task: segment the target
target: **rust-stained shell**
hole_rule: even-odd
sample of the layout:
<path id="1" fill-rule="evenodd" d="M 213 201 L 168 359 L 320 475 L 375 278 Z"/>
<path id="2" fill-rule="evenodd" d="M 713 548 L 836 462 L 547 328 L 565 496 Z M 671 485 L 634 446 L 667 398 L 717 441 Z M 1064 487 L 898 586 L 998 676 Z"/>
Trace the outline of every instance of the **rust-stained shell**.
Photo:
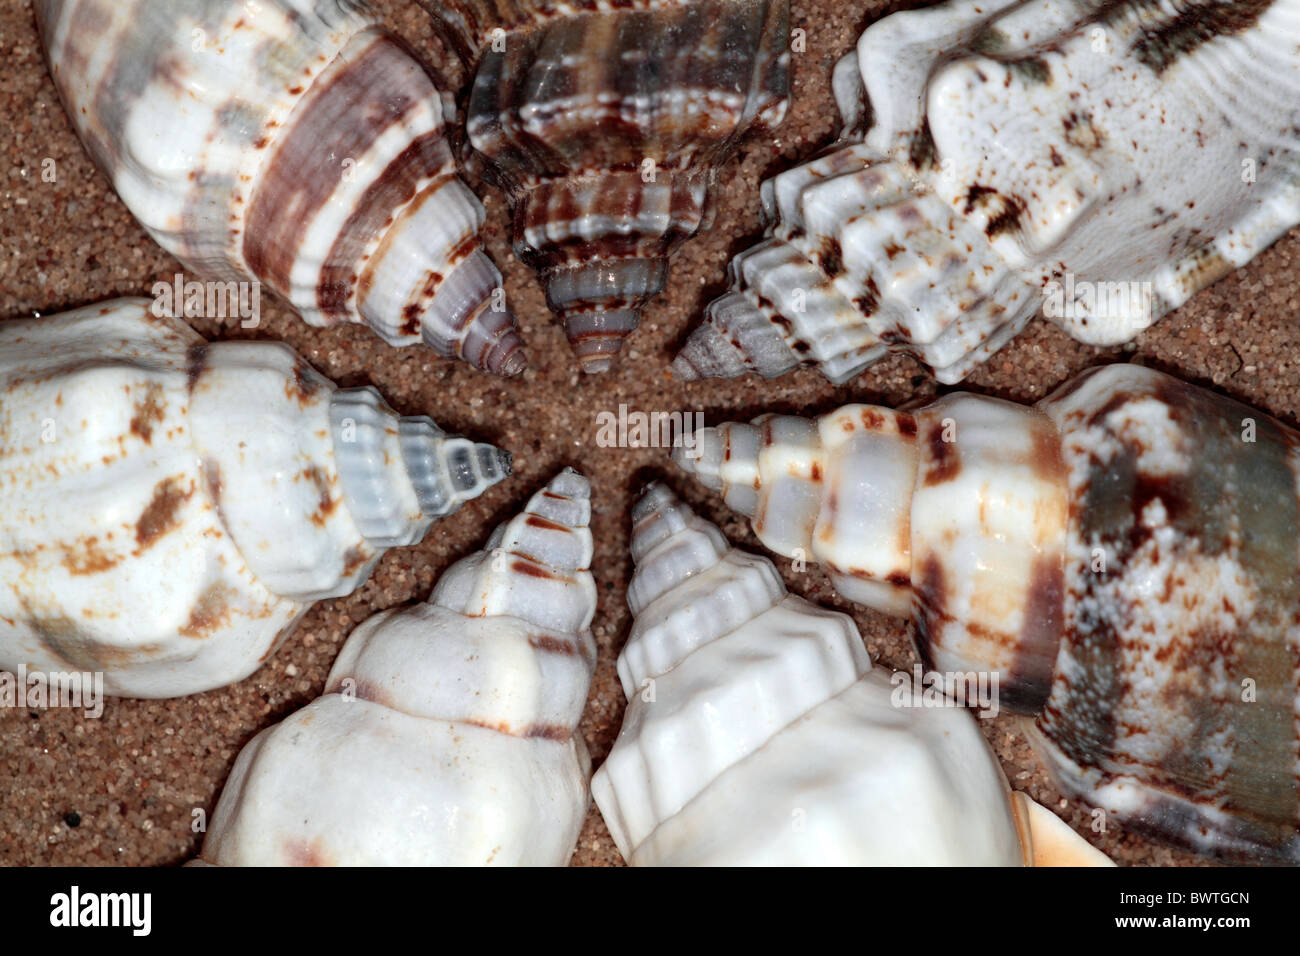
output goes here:
<path id="1" fill-rule="evenodd" d="M 846 597 L 890 613 L 914 615 L 922 657 L 942 673 L 997 672 L 1005 707 L 1036 715 L 1031 732 L 1063 790 L 1115 814 L 1127 824 L 1217 858 L 1300 863 L 1300 633 L 1295 622 L 1300 611 L 1300 434 L 1243 405 L 1137 365 L 1113 365 L 1085 373 L 1033 408 L 966 394 L 952 395 L 910 414 L 857 404 L 812 420 L 775 416 L 698 432 L 692 455 L 675 453 L 679 463 L 749 516 L 763 542 L 781 553 L 823 563 Z"/>
<path id="2" fill-rule="evenodd" d="M 521 372 L 526 362 L 512 316 L 505 307 L 500 274 L 478 244 L 483 207 L 460 179 L 446 135 L 455 110 L 407 46 L 367 18 L 364 5 L 350 0 L 261 0 L 249 4 L 216 0 L 37 0 L 35 6 L 50 69 L 74 127 L 97 165 L 138 220 L 162 246 L 203 279 L 261 282 L 287 300 L 313 326 L 363 322 L 393 346 L 425 343 L 440 354 L 504 376 Z"/>
<path id="3" fill-rule="evenodd" d="M 763 184 L 768 238 L 731 261 L 732 291 L 714 301 L 672 366 L 678 378 L 731 377 L 751 371 L 773 378 L 803 364 L 818 368 L 831 382 L 845 382 L 891 351 L 915 356 L 946 383 L 959 381 L 1013 337 L 1039 309 L 1079 341 L 1103 346 L 1126 342 L 1199 290 L 1251 259 L 1300 220 L 1300 0 L 1063 0 L 956 0 L 892 15 L 870 26 L 835 70 L 834 87 L 847 129 L 838 147 Z"/>
<path id="4" fill-rule="evenodd" d="M 606 371 L 639 320 L 640 309 L 665 286 L 671 253 L 706 223 L 709 192 L 716 174 L 746 131 L 775 127 L 785 115 L 788 89 L 788 0 L 582 0 L 561 4 L 539 4 L 523 0 L 422 0 L 473 75 L 465 98 L 467 162 L 506 193 L 513 207 L 515 254 L 541 274 L 550 308 L 559 316 L 584 372 Z"/>
<path id="5" fill-rule="evenodd" d="M 149 299 L 123 299 L 52 316 L 0 324 L 0 670 L 102 672 L 108 693 L 136 697 L 178 697 L 233 683 L 259 668 L 315 600 L 346 595 L 362 585 L 386 549 L 418 542 L 436 518 L 450 513 L 509 474 L 509 456 L 495 448 L 443 433 L 428 417 L 398 417 L 372 387 L 338 389 L 286 346 L 269 342 L 207 343 L 179 319 L 155 317 Z"/>

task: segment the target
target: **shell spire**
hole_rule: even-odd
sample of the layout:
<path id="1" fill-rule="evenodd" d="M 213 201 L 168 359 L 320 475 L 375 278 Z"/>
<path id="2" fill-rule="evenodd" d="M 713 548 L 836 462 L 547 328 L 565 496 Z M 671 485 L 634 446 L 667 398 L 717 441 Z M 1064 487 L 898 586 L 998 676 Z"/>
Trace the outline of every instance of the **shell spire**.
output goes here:
<path id="1" fill-rule="evenodd" d="M 775 127 L 785 115 L 789 85 L 788 0 L 695 0 L 663 3 L 652 0 L 613 4 L 590 0 L 559 6 L 491 0 L 422 0 L 473 76 L 466 97 L 466 163 L 507 193 L 513 209 L 515 255 L 540 273 L 549 306 L 558 316 L 584 372 L 608 370 L 638 322 L 642 307 L 665 287 L 671 253 L 707 223 L 709 195 L 717 172 L 749 130 Z"/>
<path id="2" fill-rule="evenodd" d="M 363 535 L 375 547 L 407 546 L 420 541 L 434 520 L 452 513 L 510 475 L 511 454 L 490 444 L 474 442 L 459 435 L 448 435 L 428 416 L 397 416 L 373 387 L 341 389 L 331 398 L 330 417 L 334 440 L 334 450 L 345 502 Z"/>
<path id="3" fill-rule="evenodd" d="M 845 123 L 837 147 L 762 184 L 767 238 L 731 261 L 731 290 L 712 303 L 672 366 L 680 380 L 756 373 L 773 378 L 801 365 L 815 366 L 833 383 L 844 383 L 891 351 L 914 356 L 946 383 L 958 382 L 1012 338 L 1039 309 L 1076 339 L 1096 346 L 1124 343 L 1203 288 L 1254 257 L 1300 221 L 1300 27 L 1300 0 L 1097 3 L 955 1 L 893 14 L 871 25 L 834 71 L 833 86 Z"/>
<path id="4" fill-rule="evenodd" d="M 572 469 L 565 469 L 531 499 L 522 513 L 497 528 L 483 550 L 459 562 L 443 576 L 429 601 L 470 616 L 510 615 L 541 626 L 570 631 L 585 631 L 590 625 L 596 605 L 595 584 L 590 572 L 594 544 L 589 528 L 591 512 L 589 480 Z"/>
<path id="5" fill-rule="evenodd" d="M 454 564 L 425 603 L 379 613 L 354 630 L 338 656 L 321 697 L 255 738 L 239 755 L 215 812 L 199 861 L 219 865 L 564 865 L 572 853 L 589 804 L 590 761 L 579 728 L 597 651 L 588 627 L 595 611 L 588 481 L 569 469 L 555 478 L 520 514 L 497 530 L 487 548 Z"/>
<path id="6" fill-rule="evenodd" d="M 1033 408 L 957 393 L 911 413 L 850 405 L 813 420 L 774 416 L 697 432 L 692 458 L 676 452 L 678 463 L 749 516 L 765 546 L 823 563 L 837 589 L 856 602 L 915 619 L 918 650 L 935 672 L 996 675 L 1003 706 L 1035 717 L 1028 732 L 1063 791 L 1110 812 L 1130 825 L 1216 859 L 1300 862 L 1300 803 L 1295 754 L 1300 748 L 1300 674 L 1294 647 L 1300 517 L 1300 435 L 1246 406 L 1149 369 L 1120 363 L 1080 375 Z"/>
<path id="7" fill-rule="evenodd" d="M 455 109 L 408 46 L 373 22 L 359 3 L 268 0 L 252 4 L 205 0 L 40 0 L 34 5 L 50 68 L 68 114 L 92 159 L 146 230 L 192 272 L 217 284 L 258 283 L 280 295 L 310 324 L 364 323 L 394 347 L 423 343 L 442 355 L 500 375 L 518 374 L 526 362 L 513 317 L 504 306 L 502 277 L 478 244 L 485 211 L 459 177 L 447 134 Z"/>
<path id="8" fill-rule="evenodd" d="M 994 757 L 969 712 L 956 708 L 907 710 L 892 703 L 889 677 L 873 669 L 853 620 L 788 594 L 771 561 L 731 548 L 717 527 L 693 514 L 666 486 L 650 486 L 634 508 L 631 550 L 636 566 L 627 599 L 636 619 L 617 666 L 629 704 L 618 740 L 592 780 L 593 796 L 624 859 L 636 865 L 1019 864 L 1033 857 L 1020 828 L 1026 805 L 1015 803 Z"/>
<path id="9" fill-rule="evenodd" d="M 503 479 L 510 470 L 506 452 L 444 433 L 427 417 L 399 417 L 371 387 L 339 389 L 285 345 L 264 341 L 207 343 L 179 319 L 155 315 L 149 299 L 122 299 L 53 316 L 0 323 L 0 414 L 8 438 L 0 450 L 0 537 L 13 545 L 0 559 L 0 577 L 12 584 L 0 596 L 0 669 L 101 671 L 109 694 L 170 698 L 220 687 L 248 676 L 276 649 L 315 600 L 349 595 L 364 583 L 387 548 L 417 543 L 433 522 Z"/>

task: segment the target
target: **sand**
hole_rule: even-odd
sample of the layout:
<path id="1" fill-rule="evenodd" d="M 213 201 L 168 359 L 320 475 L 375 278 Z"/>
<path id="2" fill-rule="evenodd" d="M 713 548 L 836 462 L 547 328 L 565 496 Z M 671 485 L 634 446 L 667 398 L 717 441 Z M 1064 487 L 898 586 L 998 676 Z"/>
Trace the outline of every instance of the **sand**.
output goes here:
<path id="1" fill-rule="evenodd" d="M 533 276 L 509 251 L 509 216 L 499 194 L 485 187 L 487 247 L 505 274 L 508 298 L 530 348 L 531 368 L 519 379 L 505 382 L 445 361 L 423 348 L 392 349 L 363 327 L 313 330 L 280 305 L 263 301 L 262 325 L 246 331 L 236 321 L 193 321 L 207 337 L 285 340 L 340 385 L 374 384 L 402 414 L 431 414 L 444 426 L 514 451 L 514 477 L 435 526 L 422 545 L 389 552 L 367 584 L 349 598 L 318 603 L 286 644 L 259 672 L 235 686 L 172 701 L 110 700 L 98 721 L 76 711 L 0 710 L 0 864 L 178 864 L 198 852 L 197 811 L 211 812 L 237 752 L 252 736 L 317 696 L 339 647 L 356 624 L 378 610 L 425 598 L 442 570 L 473 549 L 559 468 L 573 464 L 594 481 L 595 572 L 601 603 L 594 625 L 600 656 L 582 730 L 598 765 L 618 733 L 624 706 L 613 663 L 630 626 L 623 594 L 630 571 L 627 543 L 630 502 L 645 481 L 662 476 L 741 547 L 763 550 L 742 520 L 676 472 L 662 449 L 604 448 L 596 443 L 597 415 L 608 410 L 702 412 L 710 423 L 774 411 L 821 412 L 851 400 L 895 405 L 936 395 L 935 380 L 913 360 L 892 356 L 842 388 L 807 370 L 770 382 L 751 378 L 684 385 L 666 377 L 667 364 L 706 302 L 724 288 L 726 260 L 759 237 L 759 181 L 817 152 L 836 132 L 829 71 L 867 23 L 900 4 L 836 0 L 794 0 L 794 25 L 807 31 L 807 51 L 796 55 L 790 116 L 774 136 L 748 140 L 721 176 L 715 225 L 675 256 L 668 290 L 652 303 L 614 372 L 582 378 Z M 149 290 L 180 267 L 148 238 L 92 165 L 71 130 L 44 66 L 29 3 L 9 1 L 0 14 L 0 219 L 0 317 L 23 317 Z M 1208 289 L 1124 349 L 1100 350 L 1079 345 L 1040 318 L 964 385 L 971 390 L 1031 403 L 1091 364 L 1128 356 L 1222 390 L 1294 424 L 1300 378 L 1300 231 L 1292 233 L 1249 265 Z M 1059 794 L 1011 717 L 981 722 L 1013 785 L 1049 806 L 1121 864 L 1194 864 L 1195 857 L 1150 842 L 1112 822 L 1104 833 L 1092 833 L 1089 809 Z M 849 605 L 814 567 L 797 574 L 780 558 L 776 561 L 792 592 L 854 615 L 874 660 L 909 670 L 914 661 L 908 624 Z M 414 2 L 381 2 L 385 19 L 456 83 L 458 71 L 434 38 L 427 17 Z M 593 806 L 573 863 L 612 866 L 622 862 Z M 55 162 L 56 182 L 41 180 L 46 159 Z"/>

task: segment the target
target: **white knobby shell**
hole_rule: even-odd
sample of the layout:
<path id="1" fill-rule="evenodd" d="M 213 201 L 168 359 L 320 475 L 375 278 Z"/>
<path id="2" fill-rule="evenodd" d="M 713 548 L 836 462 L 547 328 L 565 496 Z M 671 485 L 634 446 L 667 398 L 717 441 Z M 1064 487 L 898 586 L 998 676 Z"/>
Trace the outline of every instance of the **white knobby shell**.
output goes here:
<path id="1" fill-rule="evenodd" d="M 824 610 L 787 593 L 771 561 L 731 548 L 716 527 L 696 516 L 660 484 L 649 488 L 634 510 L 633 556 L 637 566 L 628 594 L 636 622 L 619 660 L 619 672 L 629 704 L 619 738 L 592 781 L 593 796 L 625 860 L 640 865 L 777 864 L 1019 864 L 1033 857 L 1029 841 L 1020 837 L 1022 807 L 1013 807 L 1007 783 L 970 713 L 960 708 L 909 708 L 895 703 L 897 681 L 873 669 L 856 627 L 848 616 Z"/>
<path id="2" fill-rule="evenodd" d="M 101 671 L 109 694 L 144 697 L 181 696 L 233 683 L 257 669 L 315 599 L 346 595 L 362 584 L 386 547 L 418 541 L 435 518 L 449 513 L 509 474 L 509 456 L 495 448 L 445 434 L 426 418 L 399 418 L 371 388 L 338 389 L 283 344 L 265 342 L 207 343 L 181 320 L 154 315 L 149 299 L 122 299 L 53 316 L 0 323 L 0 582 L 0 668 L 60 673 L 72 670 Z"/>
<path id="3" fill-rule="evenodd" d="M 199 861 L 223 865 L 563 865 L 572 853 L 589 803 L 590 761 L 578 727 L 595 661 L 596 646 L 588 629 L 596 607 L 588 481 L 568 469 L 533 497 L 523 512 L 497 530 L 485 549 L 460 561 L 445 574 L 427 603 L 380 613 L 361 625 L 347 640 L 329 676 L 324 696 L 259 735 L 240 753 L 213 817 Z"/>
<path id="4" fill-rule="evenodd" d="M 260 281 L 286 299 L 310 325 L 363 322 L 394 346 L 420 343 L 494 373 L 512 376 L 526 362 L 513 318 L 503 305 L 501 276 L 478 243 L 484 208 L 459 178 L 447 134 L 455 109 L 408 47 L 369 18 L 363 4 L 349 0 L 267 0 L 238 4 L 219 0 L 37 0 L 35 8 L 52 75 L 79 137 L 126 205 L 155 239 L 199 276 L 221 282 Z"/>
<path id="5" fill-rule="evenodd" d="M 1015 335 L 1039 308 L 1079 341 L 1102 345 L 1124 343 L 1202 288 L 1250 260 L 1300 220 L 1300 0 L 1143 0 L 1105 4 L 1089 0 L 955 0 L 946 4 L 894 14 L 869 27 L 834 72 L 834 89 L 847 125 L 842 146 L 763 184 L 762 194 L 769 237 L 731 262 L 732 291 L 716 300 L 672 367 L 679 378 L 729 377 L 753 370 L 771 378 L 802 364 L 815 365 L 834 383 L 845 382 L 890 351 L 903 351 L 930 366 L 941 382 L 957 382 Z"/>

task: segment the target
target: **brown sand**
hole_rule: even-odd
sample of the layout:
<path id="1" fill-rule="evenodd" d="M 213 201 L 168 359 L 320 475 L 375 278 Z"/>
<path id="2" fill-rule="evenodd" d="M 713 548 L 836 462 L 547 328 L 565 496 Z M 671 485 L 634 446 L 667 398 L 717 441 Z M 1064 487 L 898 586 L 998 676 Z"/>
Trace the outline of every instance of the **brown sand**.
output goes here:
<path id="1" fill-rule="evenodd" d="M 808 370 L 771 382 L 754 379 L 682 385 L 666 377 L 667 364 L 706 301 L 723 289 L 726 259 L 759 236 L 757 188 L 761 179 L 815 153 L 835 132 L 829 71 L 867 23 L 900 4 L 852 0 L 794 0 L 794 24 L 807 30 L 807 51 L 794 57 L 793 106 L 775 137 L 750 140 L 723 174 L 715 226 L 676 255 L 668 291 L 651 304 L 615 372 L 583 379 L 532 275 L 508 249 L 508 214 L 498 194 L 486 190 L 488 250 L 505 272 L 508 296 L 529 346 L 531 367 L 519 381 L 501 381 L 439 359 L 426 349 L 392 349 L 362 327 L 315 330 L 264 298 L 262 327 L 241 331 L 236 321 L 194 321 L 209 338 L 253 337 L 285 340 L 341 385 L 375 384 L 402 414 L 430 413 L 444 426 L 513 450 L 515 476 L 437 526 L 420 546 L 389 552 L 369 582 L 350 598 L 318 603 L 280 652 L 255 675 L 235 686 L 176 701 L 109 700 L 101 720 L 85 720 L 79 711 L 0 711 L 0 864 L 176 864 L 194 855 L 202 840 L 190 827 L 198 807 L 210 814 L 237 752 L 253 735 L 316 697 L 347 633 L 374 611 L 426 597 L 442 570 L 474 548 L 560 467 L 574 464 L 593 479 L 600 609 L 593 625 L 601 656 L 582 730 L 598 765 L 618 732 L 624 704 L 613 664 L 630 625 L 623 592 L 631 569 L 626 550 L 630 501 L 645 480 L 661 475 L 740 546 L 762 550 L 744 522 L 676 473 L 662 450 L 596 447 L 596 415 L 603 410 L 703 411 L 710 423 L 776 410 L 824 411 L 851 400 L 897 404 L 935 394 L 934 380 L 912 360 L 892 356 L 841 389 Z M 124 294 L 144 294 L 180 267 L 146 236 L 92 165 L 72 132 L 45 69 L 28 1 L 10 2 L 0 13 L 0 248 L 0 317 L 47 313 Z M 1034 402 L 1076 372 L 1105 359 L 1127 354 L 1234 395 L 1291 422 L 1297 419 L 1300 343 L 1300 234 L 1294 232 L 1251 264 L 1202 293 L 1123 351 L 1085 348 L 1040 319 L 966 383 L 971 390 Z M 1196 858 L 1152 843 L 1112 823 L 1104 834 L 1091 833 L 1088 808 L 1060 796 L 1010 717 L 981 722 L 1014 785 L 1054 809 L 1118 862 L 1153 865 L 1194 863 Z M 905 669 L 914 662 L 907 625 L 847 604 L 816 569 L 793 574 L 788 561 L 777 560 L 791 591 L 854 615 L 875 660 Z M 381 2 L 388 21 L 436 64 L 448 64 L 423 12 L 412 2 Z M 618 865 L 620 858 L 593 806 L 574 858 L 576 864 Z M 46 157 L 57 163 L 57 183 L 41 181 Z"/>

